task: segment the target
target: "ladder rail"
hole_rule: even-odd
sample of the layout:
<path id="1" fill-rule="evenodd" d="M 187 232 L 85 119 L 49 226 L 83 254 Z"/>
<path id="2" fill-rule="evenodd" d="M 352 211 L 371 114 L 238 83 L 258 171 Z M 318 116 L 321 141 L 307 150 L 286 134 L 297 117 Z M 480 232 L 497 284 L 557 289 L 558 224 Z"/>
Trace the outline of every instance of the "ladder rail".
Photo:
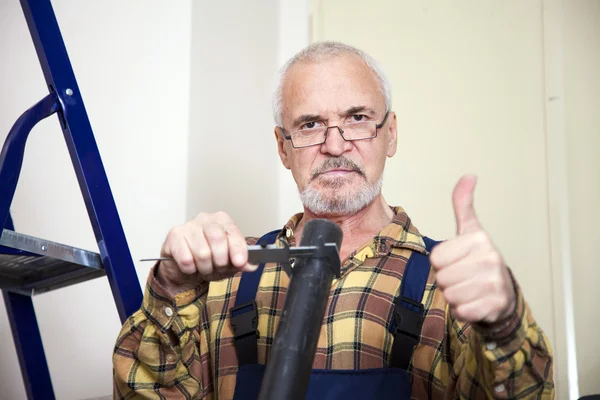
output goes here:
<path id="1" fill-rule="evenodd" d="M 26 142 L 33 127 L 41 120 L 56 113 L 59 121 L 98 246 L 103 269 L 108 279 L 121 323 L 141 307 L 142 292 L 121 222 L 83 101 L 50 0 L 20 0 L 21 5 L 49 91 L 48 95 L 20 116 L 12 128 L 0 153 L 0 234 L 4 229 L 14 230 L 10 212 L 22 165 Z M 12 290 L 2 290 L 28 399 L 51 400 L 55 398 L 48 366 L 31 296 L 26 291 Z M 85 279 L 81 271 L 72 271 L 68 277 L 77 281 Z M 59 277 L 50 277 L 45 284 L 60 285 Z M 2 253 L 20 254 L 20 250 L 12 251 L 4 246 L 0 246 Z M 99 275 L 103 271 L 97 268 L 95 273 Z"/>
<path id="2" fill-rule="evenodd" d="M 32 297 L 23 293 L 17 293 L 6 290 L 1 290 L 9 321 L 25 389 L 28 399 L 32 400 L 43 399 L 54 400 L 55 398 L 49 369 L 33 304 Z M 12 219 L 9 212 L 5 224 L 6 229 L 14 230 Z"/>
<path id="3" fill-rule="evenodd" d="M 29 399 L 55 399 L 49 370 L 38 325 L 32 298 L 25 293 L 2 290 L 3 297 L 17 354 L 26 393 Z M 57 112 L 59 108 L 56 94 L 50 93 L 20 116 L 14 124 L 5 140 L 0 153 L 0 187 L 2 191 L 0 198 L 0 226 L 10 230 L 14 230 L 10 209 L 20 174 L 27 140 L 32 129 L 40 121 Z M 8 250 L 14 254 L 20 251 Z M 2 246 L 3 253 L 7 250 Z"/>
<path id="4" fill-rule="evenodd" d="M 47 362 L 31 296 L 4 290 L 2 292 L 8 316 L 11 323 L 11 329 L 16 348 L 26 393 L 29 399 L 46 399 L 51 400 L 55 399 L 50 373 Z"/>
<path id="5" fill-rule="evenodd" d="M 32 129 L 37 123 L 55 113 L 59 108 L 56 94 L 50 93 L 36 104 L 23 113 L 17 120 L 9 132 L 0 153 L 0 186 L 2 189 L 2 194 L 0 197 L 0 227 L 6 226 L 9 218 L 10 210 L 10 206 L 14 197 L 22 165 L 27 140 Z"/>
<path id="6" fill-rule="evenodd" d="M 142 292 L 121 222 L 84 104 L 50 0 L 20 0 L 20 1 L 49 90 L 58 97 L 60 108 L 58 112 L 64 136 L 96 239 L 118 312 L 122 322 L 139 309 L 142 299 Z"/>

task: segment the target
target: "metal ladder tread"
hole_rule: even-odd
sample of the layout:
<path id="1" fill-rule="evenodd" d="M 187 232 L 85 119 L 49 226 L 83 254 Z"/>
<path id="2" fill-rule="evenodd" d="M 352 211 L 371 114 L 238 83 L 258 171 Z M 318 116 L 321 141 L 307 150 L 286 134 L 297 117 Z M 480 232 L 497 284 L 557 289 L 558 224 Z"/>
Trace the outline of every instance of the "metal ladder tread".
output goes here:
<path id="1" fill-rule="evenodd" d="M 54 391 L 34 306 L 32 296 L 99 277 L 106 276 L 122 324 L 141 307 L 142 291 L 114 199 L 84 103 L 52 5 L 52 0 L 19 0 L 33 42 L 49 93 L 19 116 L 6 137 L 0 151 L 0 287 L 12 333 L 28 400 L 55 400 Z M 27 140 L 36 124 L 56 113 L 75 172 L 100 254 L 15 232 L 10 212 L 24 159 Z"/>
<path id="2" fill-rule="evenodd" d="M 4 229 L 0 238 L 0 288 L 27 295 L 39 294 L 103 276 L 105 273 L 100 254 L 82 249 Z"/>

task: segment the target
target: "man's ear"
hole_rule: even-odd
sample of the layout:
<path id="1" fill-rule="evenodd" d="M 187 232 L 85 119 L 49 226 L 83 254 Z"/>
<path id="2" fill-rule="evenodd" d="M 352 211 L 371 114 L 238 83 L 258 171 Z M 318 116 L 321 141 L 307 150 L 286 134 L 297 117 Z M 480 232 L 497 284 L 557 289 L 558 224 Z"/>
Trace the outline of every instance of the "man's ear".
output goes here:
<path id="1" fill-rule="evenodd" d="M 392 157 L 396 153 L 397 149 L 397 124 L 396 115 L 394 112 L 390 111 L 388 122 L 388 145 L 387 156 Z"/>
<path id="2" fill-rule="evenodd" d="M 277 143 L 278 151 L 281 161 L 283 165 L 286 169 L 290 169 L 290 162 L 288 154 L 288 150 L 286 147 L 286 141 L 283 136 L 283 134 L 280 128 L 276 126 L 274 129 L 274 132 Z"/>

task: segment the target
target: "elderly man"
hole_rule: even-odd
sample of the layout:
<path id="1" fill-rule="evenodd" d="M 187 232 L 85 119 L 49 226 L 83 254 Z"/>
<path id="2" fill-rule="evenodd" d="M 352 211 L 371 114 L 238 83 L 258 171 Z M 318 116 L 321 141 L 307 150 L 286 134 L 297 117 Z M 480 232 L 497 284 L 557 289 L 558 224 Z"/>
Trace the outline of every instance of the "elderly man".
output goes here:
<path id="1" fill-rule="evenodd" d="M 548 339 L 535 321 L 517 285 L 497 248 L 479 223 L 472 204 L 476 177 L 464 176 L 458 182 L 452 195 L 458 235 L 439 244 L 421 234 L 402 208 L 388 206 L 381 193 L 385 160 L 397 151 L 396 115 L 390 108 L 390 85 L 377 63 L 364 52 L 343 44 L 325 41 L 305 48 L 283 67 L 273 103 L 277 149 L 283 165 L 292 172 L 305 210 L 264 239 L 296 246 L 308 221 L 321 217 L 337 223 L 343 231 L 341 277 L 333 281 L 315 355 L 308 398 L 356 398 L 358 392 L 373 398 L 418 399 L 553 398 L 552 354 Z M 160 254 L 173 260 L 159 262 L 150 273 L 142 308 L 124 324 L 114 351 L 115 398 L 180 399 L 235 399 L 255 398 L 262 367 L 268 361 L 290 278 L 278 264 L 249 265 L 247 246 L 258 240 L 245 238 L 227 213 L 203 214 L 169 232 Z M 231 310 L 238 311 L 241 297 L 255 299 L 258 322 L 256 331 L 234 332 Z M 408 309 L 419 316 L 412 325 L 397 329 L 395 315 Z M 241 278 L 256 274 L 255 286 Z"/>

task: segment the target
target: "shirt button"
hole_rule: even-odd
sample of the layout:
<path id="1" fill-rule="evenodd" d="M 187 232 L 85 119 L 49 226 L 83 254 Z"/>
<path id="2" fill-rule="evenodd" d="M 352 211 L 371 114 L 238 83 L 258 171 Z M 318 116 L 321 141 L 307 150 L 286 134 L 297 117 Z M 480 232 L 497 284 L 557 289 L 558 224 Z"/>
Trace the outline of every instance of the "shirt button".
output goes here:
<path id="1" fill-rule="evenodd" d="M 489 350 L 491 351 L 496 349 L 497 347 L 497 343 L 495 342 L 488 342 L 486 345 L 487 350 Z"/>
<path id="2" fill-rule="evenodd" d="M 169 362 L 173 362 L 175 358 L 173 355 L 169 355 L 168 354 L 167 359 Z"/>
<path id="3" fill-rule="evenodd" d="M 504 391 L 505 390 L 505 386 L 503 384 L 499 384 L 494 387 L 494 391 L 497 393 L 500 393 Z"/>
<path id="4" fill-rule="evenodd" d="M 173 315 L 173 310 L 169 307 L 165 307 L 164 311 L 167 316 L 170 317 Z"/>

